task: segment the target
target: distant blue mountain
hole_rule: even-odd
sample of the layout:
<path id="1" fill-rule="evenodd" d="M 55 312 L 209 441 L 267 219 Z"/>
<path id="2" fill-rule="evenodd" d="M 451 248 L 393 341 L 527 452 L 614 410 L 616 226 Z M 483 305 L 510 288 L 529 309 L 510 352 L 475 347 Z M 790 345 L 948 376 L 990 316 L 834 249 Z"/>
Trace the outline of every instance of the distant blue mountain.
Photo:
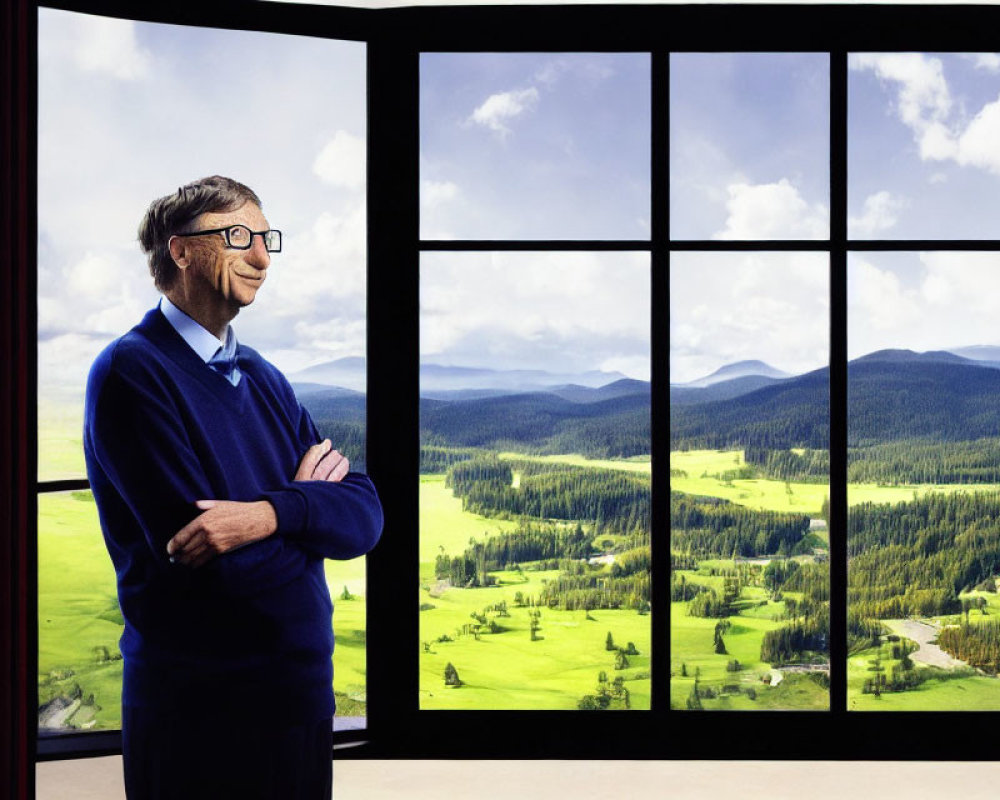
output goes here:
<path id="1" fill-rule="evenodd" d="M 674 386 L 685 388 L 703 388 L 718 383 L 751 376 L 760 376 L 775 379 L 789 378 L 790 374 L 777 369 L 760 360 L 745 360 L 725 365 L 709 375 L 702 378 L 684 383 L 672 384 Z"/>
<path id="2" fill-rule="evenodd" d="M 557 373 L 540 370 L 500 370 L 485 368 L 447 366 L 429 363 L 420 365 L 420 390 L 423 397 L 445 397 L 454 392 L 480 392 L 482 396 L 547 390 L 553 387 L 575 385 L 590 388 L 599 388 L 626 378 L 622 373 L 593 370 L 577 373 Z M 289 380 L 294 384 L 316 384 L 332 387 L 341 387 L 363 392 L 366 388 L 366 359 L 359 357 L 349 357 L 315 365 L 288 375 Z"/>
<path id="3" fill-rule="evenodd" d="M 991 362 L 991 367 L 1000 363 L 1000 347 L 985 345 L 974 345 L 965 347 L 951 348 L 946 348 L 947 351 L 971 360 L 985 362 Z"/>
<path id="4" fill-rule="evenodd" d="M 921 363 L 925 364 L 940 363 L 965 364 L 971 366 L 979 366 L 970 359 L 960 356 L 948 351 L 929 351 L 920 353 L 906 349 L 884 349 L 867 354 L 856 359 L 850 363 L 858 364 L 878 362 L 904 364 Z"/>

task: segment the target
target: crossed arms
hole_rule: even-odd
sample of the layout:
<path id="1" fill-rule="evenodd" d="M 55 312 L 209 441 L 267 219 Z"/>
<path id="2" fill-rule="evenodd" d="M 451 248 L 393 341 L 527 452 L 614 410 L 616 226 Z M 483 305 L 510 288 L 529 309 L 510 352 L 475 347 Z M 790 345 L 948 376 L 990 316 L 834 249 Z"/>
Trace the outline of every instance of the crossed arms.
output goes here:
<path id="1" fill-rule="evenodd" d="M 201 457 L 182 418 L 189 415 L 176 395 L 142 373 L 142 363 L 129 370 L 115 369 L 111 358 L 101 358 L 90 376 L 85 424 L 85 447 L 92 486 L 101 506 L 102 524 L 109 525 L 113 550 L 133 564 L 139 536 L 155 561 L 182 580 L 195 579 L 230 595 L 253 594 L 295 579 L 317 558 L 349 559 L 370 551 L 382 532 L 382 510 L 373 485 L 365 475 L 349 473 L 347 460 L 321 439 L 308 413 L 298 404 L 286 382 L 277 388 L 296 439 L 304 451 L 293 476 L 282 478 L 278 469 L 268 481 L 257 482 L 249 472 L 244 479 L 230 474 L 228 482 L 244 480 L 247 489 L 239 500 L 211 500 L 219 495 L 212 487 L 228 481 L 223 467 Z M 127 433 L 142 431 L 142 442 Z"/>
<path id="2" fill-rule="evenodd" d="M 277 531 L 278 523 L 275 509 L 269 501 L 230 501 L 206 499 L 196 501 L 195 506 L 203 511 L 169 540 L 166 547 L 171 563 L 178 563 L 197 568 L 219 555 L 270 536 Z M 309 448 L 301 460 L 293 481 L 313 480 L 339 482 L 349 473 L 349 460 L 333 448 L 329 438 Z"/>

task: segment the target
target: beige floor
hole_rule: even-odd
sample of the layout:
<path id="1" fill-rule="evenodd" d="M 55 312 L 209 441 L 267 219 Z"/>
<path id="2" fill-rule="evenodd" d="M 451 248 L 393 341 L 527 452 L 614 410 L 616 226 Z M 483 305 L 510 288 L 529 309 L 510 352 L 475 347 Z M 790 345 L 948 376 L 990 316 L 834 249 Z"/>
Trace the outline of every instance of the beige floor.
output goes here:
<path id="1" fill-rule="evenodd" d="M 443 797 L 458 796 L 481 800 L 603 800 L 607 798 L 696 800 L 737 797 L 741 800 L 831 800 L 872 798 L 918 800 L 978 800 L 995 799 L 1000 779 L 1000 763 L 914 762 L 629 762 L 547 761 L 340 761 L 335 766 L 335 800 L 439 800 Z M 120 775 L 120 757 L 39 763 L 37 771 L 37 800 L 121 800 L 124 796 Z"/>

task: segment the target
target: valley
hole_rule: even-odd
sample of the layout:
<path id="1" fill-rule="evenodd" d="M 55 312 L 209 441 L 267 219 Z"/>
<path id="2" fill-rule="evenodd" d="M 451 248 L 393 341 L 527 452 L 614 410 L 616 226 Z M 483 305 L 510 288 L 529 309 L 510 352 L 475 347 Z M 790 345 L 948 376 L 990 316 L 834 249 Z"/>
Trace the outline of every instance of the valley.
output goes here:
<path id="1" fill-rule="evenodd" d="M 849 708 L 855 710 L 1000 708 L 1000 633 L 994 630 L 1000 607 L 995 581 L 1000 569 L 1000 428 L 990 402 L 1000 388 L 1000 369 L 959 358 L 892 351 L 852 361 L 849 371 L 848 531 L 828 531 L 828 380 L 825 369 L 794 377 L 771 370 L 670 389 L 684 400 L 671 405 L 671 705 L 677 709 L 786 710 L 828 708 L 829 539 L 842 534 L 848 538 Z M 649 384 L 595 373 L 591 383 L 545 384 L 545 375 L 518 375 L 520 388 L 504 388 L 504 375 L 490 370 L 485 383 L 456 383 L 455 376 L 438 369 L 439 384 L 421 401 L 420 554 L 420 707 L 428 709 L 648 709 L 651 638 Z M 121 671 L 113 577 L 88 492 L 46 494 L 40 497 L 39 685 L 43 718 L 63 729 L 113 728 L 119 724 L 116 700 Z M 365 578 L 363 562 L 328 565 L 328 579 L 336 604 L 336 690 L 342 715 L 363 716 L 365 703 Z M 316 383 L 298 389 L 318 425 L 359 468 L 364 468 L 364 396 Z M 67 411 L 42 434 L 54 478 L 83 470 Z"/>

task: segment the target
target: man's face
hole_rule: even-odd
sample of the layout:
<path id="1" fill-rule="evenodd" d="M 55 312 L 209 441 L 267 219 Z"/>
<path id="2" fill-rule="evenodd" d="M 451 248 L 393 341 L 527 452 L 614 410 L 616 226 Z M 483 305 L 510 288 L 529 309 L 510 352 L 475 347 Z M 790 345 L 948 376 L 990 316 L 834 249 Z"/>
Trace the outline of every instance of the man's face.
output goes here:
<path id="1" fill-rule="evenodd" d="M 270 259 L 262 237 L 254 235 L 250 249 L 242 250 L 227 247 L 223 233 L 186 239 L 192 254 L 191 262 L 192 276 L 197 289 L 237 310 L 253 302 L 257 291 L 265 279 Z M 269 225 L 260 208 L 250 201 L 238 209 L 230 212 L 206 213 L 199 216 L 191 227 L 191 231 L 222 228 L 241 223 L 253 231 L 269 230 Z"/>

